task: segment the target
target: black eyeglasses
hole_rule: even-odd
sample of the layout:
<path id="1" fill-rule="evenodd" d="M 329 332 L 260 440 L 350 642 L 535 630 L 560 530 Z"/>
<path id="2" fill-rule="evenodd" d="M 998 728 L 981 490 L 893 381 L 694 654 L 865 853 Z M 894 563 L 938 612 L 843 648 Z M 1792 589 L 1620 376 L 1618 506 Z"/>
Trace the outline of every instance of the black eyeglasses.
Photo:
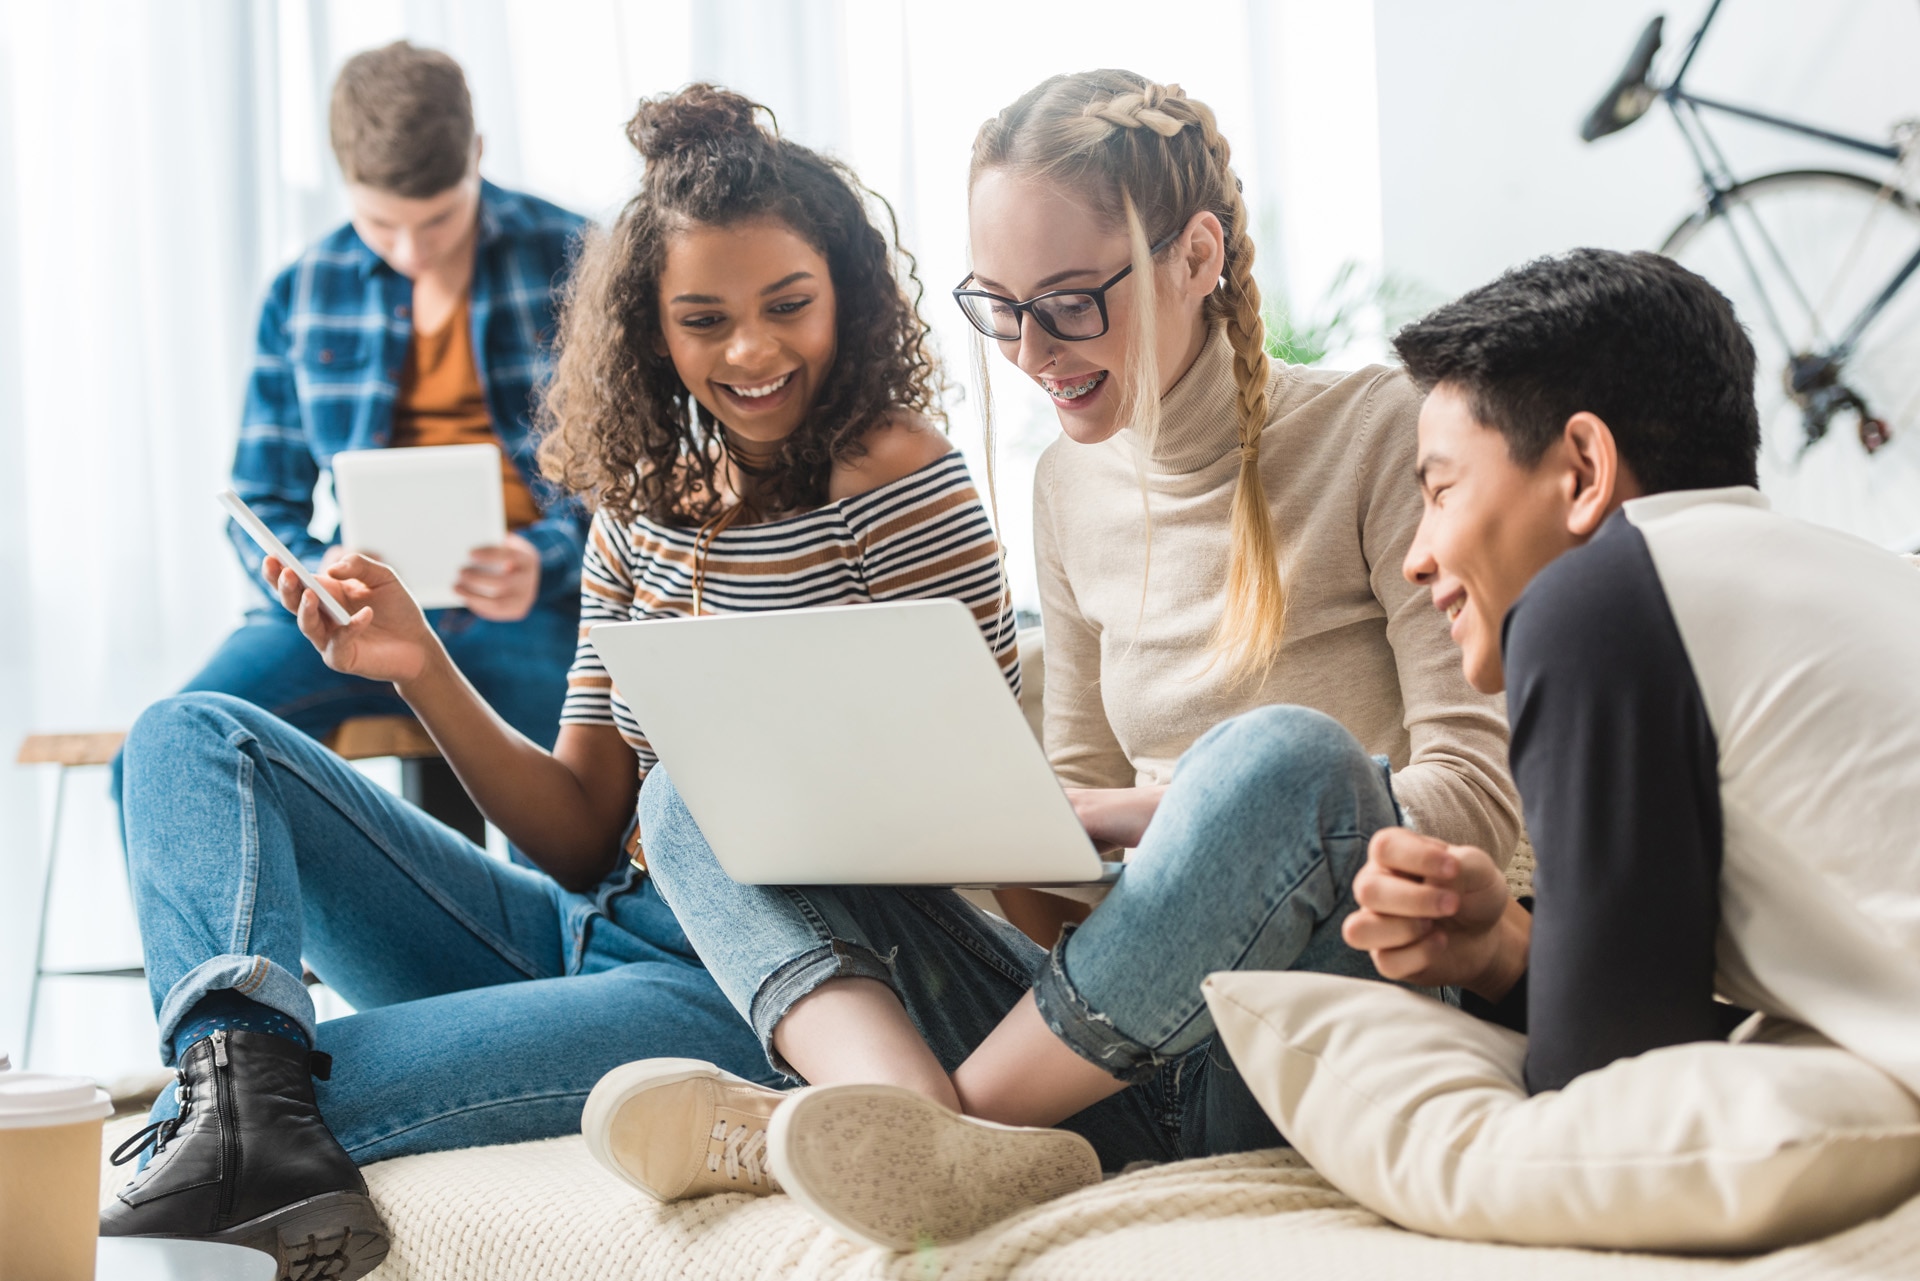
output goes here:
<path id="1" fill-rule="evenodd" d="M 1049 291 L 1023 302 L 989 292 L 964 288 L 974 275 L 971 271 L 952 292 L 966 318 L 982 334 L 997 341 L 1016 341 L 1020 337 L 1023 314 L 1030 314 L 1047 333 L 1063 341 L 1085 341 L 1103 336 L 1110 328 L 1105 294 L 1134 270 L 1131 262 L 1101 285 L 1088 289 Z M 1151 247 L 1149 257 L 1155 257 L 1178 237 L 1178 230 Z"/>

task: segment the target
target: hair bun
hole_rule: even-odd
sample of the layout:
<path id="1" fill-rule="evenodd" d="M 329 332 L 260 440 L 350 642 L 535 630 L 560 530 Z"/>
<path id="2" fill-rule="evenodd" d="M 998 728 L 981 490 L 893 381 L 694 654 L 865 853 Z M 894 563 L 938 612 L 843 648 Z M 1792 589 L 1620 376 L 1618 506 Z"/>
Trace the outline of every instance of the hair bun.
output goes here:
<path id="1" fill-rule="evenodd" d="M 703 82 L 690 84 L 673 93 L 642 99 L 626 130 L 629 140 L 644 159 L 650 162 L 674 155 L 698 144 L 716 145 L 731 140 L 766 142 L 770 132 L 756 117 L 765 111 L 771 121 L 771 110 L 735 92 Z"/>

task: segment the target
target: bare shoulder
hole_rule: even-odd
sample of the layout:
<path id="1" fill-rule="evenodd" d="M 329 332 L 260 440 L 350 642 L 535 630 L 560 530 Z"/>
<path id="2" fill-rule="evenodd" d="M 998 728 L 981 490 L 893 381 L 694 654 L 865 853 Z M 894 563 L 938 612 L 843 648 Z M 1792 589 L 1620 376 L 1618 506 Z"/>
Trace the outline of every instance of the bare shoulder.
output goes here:
<path id="1" fill-rule="evenodd" d="M 829 501 L 837 501 L 864 493 L 900 479 L 930 465 L 953 451 L 954 446 L 947 436 L 920 414 L 903 413 L 893 417 L 870 432 L 864 440 L 865 450 L 860 457 L 835 464 L 829 484 Z"/>

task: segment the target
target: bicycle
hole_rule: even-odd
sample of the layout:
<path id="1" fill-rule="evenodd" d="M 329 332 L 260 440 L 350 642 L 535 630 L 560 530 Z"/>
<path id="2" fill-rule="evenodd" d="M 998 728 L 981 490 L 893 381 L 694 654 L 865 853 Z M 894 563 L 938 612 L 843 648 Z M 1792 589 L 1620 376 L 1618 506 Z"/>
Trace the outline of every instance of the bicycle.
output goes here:
<path id="1" fill-rule="evenodd" d="M 1705 201 L 1668 234 L 1658 250 L 1703 275 L 1728 295 L 1755 342 L 1762 436 L 1759 466 L 1762 487 L 1780 510 L 1847 530 L 1901 551 L 1920 550 L 1920 287 L 1911 284 L 1920 267 L 1920 208 L 1909 194 L 1920 166 L 1920 121 L 1900 121 L 1885 143 L 1693 93 L 1684 81 L 1723 1 L 1712 0 L 1670 80 L 1660 85 L 1651 76 L 1665 21 L 1656 16 L 1641 33 L 1619 77 L 1584 121 L 1580 137 L 1590 143 L 1633 124 L 1664 101 L 1699 169 Z M 1736 177 L 1707 126 L 1707 113 L 1731 117 L 1892 162 L 1882 178 L 1842 169 L 1791 169 L 1743 179 Z"/>

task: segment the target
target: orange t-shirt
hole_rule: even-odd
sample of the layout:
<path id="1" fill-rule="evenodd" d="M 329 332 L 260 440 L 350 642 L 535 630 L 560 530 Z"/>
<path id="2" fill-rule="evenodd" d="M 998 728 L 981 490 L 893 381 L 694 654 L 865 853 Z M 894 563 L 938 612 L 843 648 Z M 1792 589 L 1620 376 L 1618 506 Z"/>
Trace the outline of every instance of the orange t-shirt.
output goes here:
<path id="1" fill-rule="evenodd" d="M 501 444 L 494 431 L 472 350 L 468 297 L 463 295 L 449 319 L 432 334 L 416 329 L 407 351 L 394 409 L 391 447 L 413 447 L 488 443 Z M 525 482 L 502 445 L 502 483 L 506 521 L 512 530 L 538 521 L 540 513 Z"/>

